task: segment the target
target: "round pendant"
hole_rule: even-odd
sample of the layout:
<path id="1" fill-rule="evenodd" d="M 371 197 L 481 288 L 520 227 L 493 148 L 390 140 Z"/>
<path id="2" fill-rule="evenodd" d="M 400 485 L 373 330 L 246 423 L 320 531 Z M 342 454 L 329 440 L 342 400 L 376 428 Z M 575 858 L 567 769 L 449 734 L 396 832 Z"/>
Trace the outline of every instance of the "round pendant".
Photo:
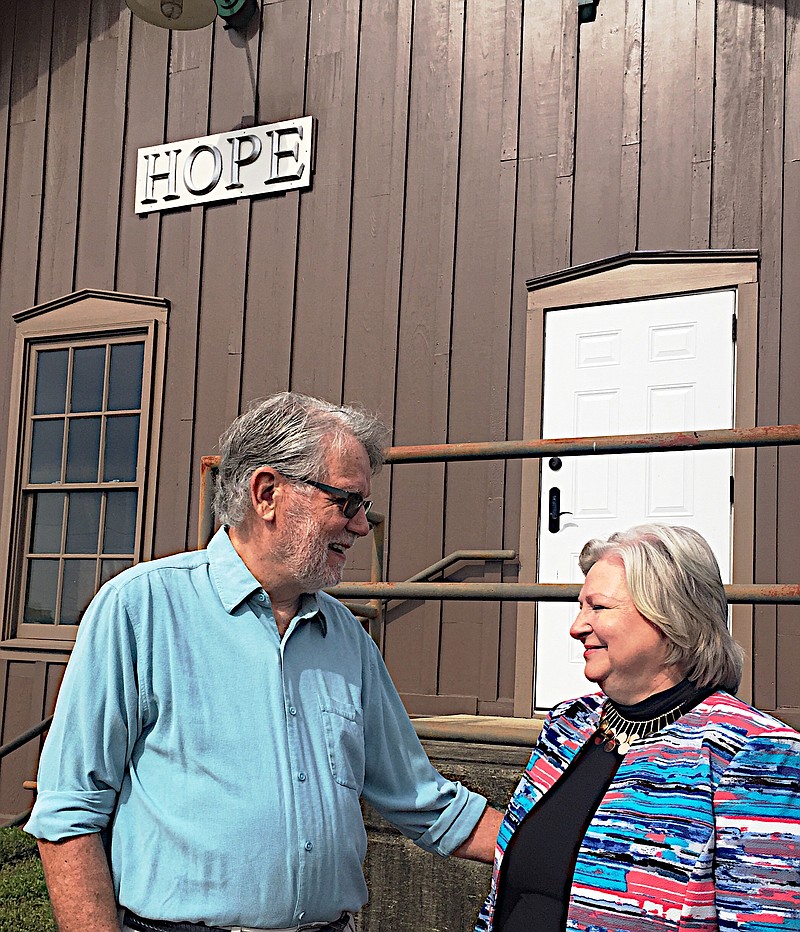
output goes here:
<path id="1" fill-rule="evenodd" d="M 618 749 L 619 753 L 624 756 L 630 749 L 630 744 L 626 741 L 620 741 Z"/>
<path id="2" fill-rule="evenodd" d="M 622 744 L 627 742 L 629 737 L 625 731 L 618 733 L 617 738 L 621 745 Z"/>
<path id="3" fill-rule="evenodd" d="M 609 739 L 604 746 L 604 750 L 609 753 L 614 751 L 616 746 L 615 740 Z"/>

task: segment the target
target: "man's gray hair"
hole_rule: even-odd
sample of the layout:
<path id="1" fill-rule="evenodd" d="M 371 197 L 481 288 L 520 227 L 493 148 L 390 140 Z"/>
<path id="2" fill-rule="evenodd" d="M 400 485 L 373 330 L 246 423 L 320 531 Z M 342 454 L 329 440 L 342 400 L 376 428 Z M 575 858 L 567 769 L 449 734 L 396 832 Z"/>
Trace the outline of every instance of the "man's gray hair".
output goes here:
<path id="1" fill-rule="evenodd" d="M 248 410 L 233 422 L 220 439 L 221 457 L 214 498 L 214 510 L 221 523 L 235 527 L 241 524 L 250 510 L 250 480 L 255 469 L 269 465 L 288 479 L 324 481 L 327 453 L 354 438 L 363 445 L 368 455 L 372 474 L 379 472 L 384 460 L 384 450 L 388 442 L 389 430 L 375 415 L 356 407 L 335 405 L 320 399 L 292 392 L 283 392 L 252 404 Z"/>
<path id="2" fill-rule="evenodd" d="M 630 596 L 638 611 L 662 631 L 671 645 L 666 659 L 668 664 L 674 664 L 698 687 L 716 687 L 735 693 L 741 678 L 743 653 L 728 631 L 727 602 L 717 561 L 706 540 L 692 528 L 648 523 L 614 534 L 607 540 L 591 539 L 580 553 L 579 564 L 585 576 L 596 562 L 605 559 L 617 559 L 622 563 Z"/>

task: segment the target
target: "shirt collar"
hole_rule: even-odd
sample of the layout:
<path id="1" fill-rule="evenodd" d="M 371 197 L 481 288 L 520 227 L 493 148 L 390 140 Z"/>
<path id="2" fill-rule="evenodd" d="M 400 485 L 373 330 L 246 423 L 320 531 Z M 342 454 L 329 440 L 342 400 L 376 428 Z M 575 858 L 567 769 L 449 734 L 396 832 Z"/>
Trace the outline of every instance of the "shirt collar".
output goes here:
<path id="1" fill-rule="evenodd" d="M 232 544 L 225 528 L 221 527 L 208 544 L 207 550 L 211 577 L 223 607 L 228 614 L 232 614 L 239 605 L 254 593 L 261 589 L 261 585 L 244 563 Z M 301 598 L 297 616 L 300 621 L 318 620 L 324 637 L 327 633 L 327 625 L 320 601 L 315 593 L 304 593 Z"/>

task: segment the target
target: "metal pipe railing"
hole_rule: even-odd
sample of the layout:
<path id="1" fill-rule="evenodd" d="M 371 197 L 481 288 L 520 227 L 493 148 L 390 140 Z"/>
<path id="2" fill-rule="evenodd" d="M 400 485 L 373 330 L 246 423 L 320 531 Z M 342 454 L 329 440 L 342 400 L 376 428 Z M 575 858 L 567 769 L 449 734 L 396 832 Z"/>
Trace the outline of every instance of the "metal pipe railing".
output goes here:
<path id="1" fill-rule="evenodd" d="M 514 559 L 517 555 L 515 550 L 457 550 L 414 575 L 408 578 L 405 582 L 412 583 L 427 580 L 458 562 L 465 561 L 502 561 Z"/>
<path id="2" fill-rule="evenodd" d="M 620 454 L 638 452 L 669 452 L 708 449 L 773 446 L 800 444 L 800 425 L 776 426 L 618 435 L 600 435 L 591 437 L 535 440 L 531 441 L 501 441 L 392 447 L 387 450 L 386 462 L 392 464 L 520 458 L 546 458 L 550 456 Z"/>
<path id="3" fill-rule="evenodd" d="M 775 426 L 619 435 L 599 435 L 593 437 L 419 445 L 388 448 L 386 459 L 387 464 L 465 461 L 518 458 L 545 458 L 553 456 L 623 454 L 639 452 L 670 452 L 728 448 L 800 445 L 800 425 L 779 425 Z M 372 600 L 367 607 L 371 631 L 377 639 L 380 629 L 380 612 L 377 607 L 392 599 L 436 600 L 549 601 L 575 601 L 580 588 L 577 584 L 461 583 L 422 582 L 419 577 L 430 571 L 430 567 L 405 582 L 375 582 L 376 568 L 383 565 L 383 525 L 381 521 L 380 555 L 373 554 L 373 580 L 369 583 L 344 583 L 329 590 L 340 599 L 361 598 Z M 800 585 L 753 584 L 725 586 L 729 603 L 760 604 L 800 604 Z M 204 546 L 213 532 L 209 473 L 218 468 L 219 456 L 203 456 L 201 463 L 201 496 L 199 546 Z"/>
<path id="4" fill-rule="evenodd" d="M 379 583 L 342 583 L 327 591 L 339 598 L 376 598 L 386 601 L 397 599 L 418 600 L 508 601 L 577 601 L 581 584 L 560 584 L 550 583 L 534 584 L 512 583 L 383 582 Z M 732 584 L 724 587 L 728 602 L 732 604 L 800 604 L 800 584 Z"/>
<path id="5" fill-rule="evenodd" d="M 10 741 L 0 747 L 0 759 L 7 755 L 41 734 L 49 727 L 54 717 L 51 715 Z"/>

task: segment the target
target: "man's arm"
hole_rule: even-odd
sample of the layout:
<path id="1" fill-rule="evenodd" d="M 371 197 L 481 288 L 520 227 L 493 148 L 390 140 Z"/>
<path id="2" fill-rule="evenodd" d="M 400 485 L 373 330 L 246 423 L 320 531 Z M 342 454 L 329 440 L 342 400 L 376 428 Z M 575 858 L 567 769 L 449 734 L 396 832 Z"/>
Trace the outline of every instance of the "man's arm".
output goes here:
<path id="1" fill-rule="evenodd" d="M 497 838 L 504 814 L 491 806 L 487 806 L 475 827 L 465 841 L 457 848 L 453 852 L 451 856 L 479 861 L 486 863 L 493 863 Z"/>
<path id="2" fill-rule="evenodd" d="M 46 880 L 59 932 L 120 932 L 112 881 L 105 853 L 99 832 L 87 835 L 76 836 L 57 842 L 39 841 L 39 847 Z"/>

